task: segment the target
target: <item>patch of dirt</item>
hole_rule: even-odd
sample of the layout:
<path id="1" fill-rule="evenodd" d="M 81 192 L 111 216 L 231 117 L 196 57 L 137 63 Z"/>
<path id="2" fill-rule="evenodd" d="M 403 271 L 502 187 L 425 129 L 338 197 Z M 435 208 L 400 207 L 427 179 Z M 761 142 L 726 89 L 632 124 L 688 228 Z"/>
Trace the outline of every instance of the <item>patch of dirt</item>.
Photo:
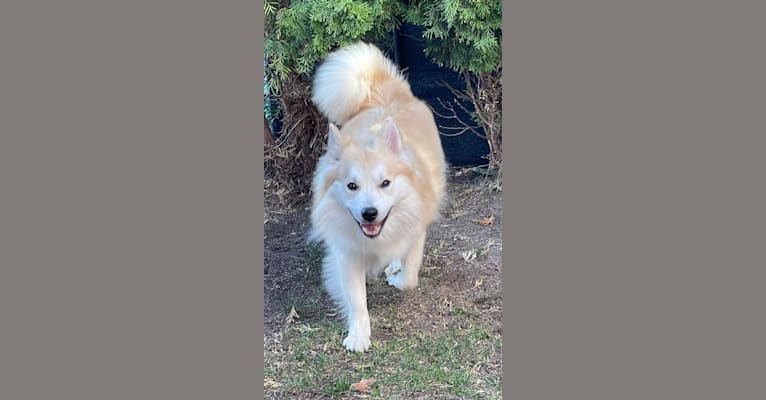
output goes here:
<path id="1" fill-rule="evenodd" d="M 458 326 L 478 323 L 487 327 L 494 334 L 500 335 L 502 330 L 502 197 L 500 193 L 490 193 L 484 184 L 484 178 L 471 170 L 452 170 L 448 179 L 448 199 L 440 219 L 429 228 L 424 262 L 420 275 L 420 284 L 416 290 L 404 293 L 388 285 L 384 279 L 368 280 L 368 304 L 371 320 L 373 341 L 402 336 L 418 331 L 446 331 Z M 269 343 L 279 343 L 282 338 L 281 332 L 290 319 L 309 323 L 330 319 L 342 323 L 336 315 L 334 306 L 323 289 L 320 277 L 322 249 L 305 244 L 309 225 L 309 204 L 292 205 L 279 191 L 270 191 L 267 183 L 265 197 L 265 283 L 265 325 L 264 346 L 269 349 Z"/>

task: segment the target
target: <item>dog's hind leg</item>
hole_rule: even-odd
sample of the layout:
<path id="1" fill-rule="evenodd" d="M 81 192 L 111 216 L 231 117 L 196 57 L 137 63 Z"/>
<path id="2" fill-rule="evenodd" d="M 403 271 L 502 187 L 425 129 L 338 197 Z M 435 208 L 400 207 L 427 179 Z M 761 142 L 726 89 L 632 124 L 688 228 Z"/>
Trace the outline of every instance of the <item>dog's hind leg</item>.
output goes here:
<path id="1" fill-rule="evenodd" d="M 403 264 L 398 272 L 394 272 L 387 276 L 387 282 L 391 285 L 396 287 L 401 290 L 407 290 L 414 289 L 418 284 L 418 276 L 419 270 L 422 264 L 426 237 L 426 233 L 424 230 L 409 250 Z M 393 264 L 398 262 L 398 260 L 391 263 Z M 390 263 L 389 268 L 392 268 Z"/>

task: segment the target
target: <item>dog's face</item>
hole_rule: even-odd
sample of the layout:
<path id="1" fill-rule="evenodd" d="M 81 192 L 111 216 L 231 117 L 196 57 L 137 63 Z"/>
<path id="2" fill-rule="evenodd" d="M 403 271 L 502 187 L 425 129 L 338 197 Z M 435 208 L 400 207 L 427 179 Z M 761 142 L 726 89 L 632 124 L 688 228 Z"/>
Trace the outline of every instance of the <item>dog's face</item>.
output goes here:
<path id="1" fill-rule="evenodd" d="M 329 134 L 327 156 L 334 170 L 327 189 L 327 194 L 332 197 L 337 205 L 344 208 L 357 225 L 363 235 L 369 238 L 376 238 L 384 231 L 386 223 L 392 214 L 397 212 L 397 206 L 406 196 L 411 189 L 406 166 L 401 153 L 401 143 L 396 126 L 389 120 L 378 134 L 378 140 L 353 141 L 331 124 Z"/>
<path id="2" fill-rule="evenodd" d="M 372 238 L 377 237 L 383 229 L 394 206 L 401 197 L 402 180 L 401 176 L 392 171 L 373 154 L 364 154 L 361 158 L 367 162 L 347 162 L 333 185 L 333 194 L 338 202 L 346 208 L 359 226 L 365 236 Z"/>

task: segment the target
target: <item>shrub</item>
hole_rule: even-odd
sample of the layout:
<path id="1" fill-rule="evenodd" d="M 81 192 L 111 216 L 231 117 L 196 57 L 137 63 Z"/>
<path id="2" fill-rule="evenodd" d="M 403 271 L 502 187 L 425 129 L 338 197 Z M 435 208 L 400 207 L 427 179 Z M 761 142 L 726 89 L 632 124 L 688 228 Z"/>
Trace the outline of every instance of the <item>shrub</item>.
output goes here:
<path id="1" fill-rule="evenodd" d="M 400 0 L 364 0 L 360 1 L 344 0 L 267 0 L 265 4 L 266 24 L 264 47 L 266 62 L 266 92 L 271 99 L 277 100 L 283 116 L 282 131 L 279 138 L 274 145 L 266 149 L 266 174 L 277 184 L 287 185 L 291 188 L 304 189 L 296 192 L 295 201 L 303 199 L 307 193 L 311 176 L 318 157 L 321 153 L 327 130 L 327 123 L 310 101 L 310 76 L 317 64 L 333 49 L 361 40 L 375 43 L 384 48 L 389 47 L 398 21 L 396 17 L 403 12 Z M 270 109 L 273 116 L 276 110 Z"/>
<path id="2" fill-rule="evenodd" d="M 264 4 L 266 19 L 265 42 L 266 71 L 265 94 L 269 99 L 268 113 L 271 118 L 280 113 L 283 117 L 280 138 L 265 148 L 266 174 L 277 185 L 287 185 L 297 202 L 305 198 L 316 161 L 321 154 L 327 131 L 327 122 L 310 102 L 311 74 L 318 63 L 333 49 L 361 40 L 372 42 L 385 49 L 391 47 L 394 32 L 402 19 L 424 28 L 425 54 L 432 62 L 460 73 L 466 84 L 465 91 L 450 87 L 454 96 L 471 104 L 473 109 L 469 110 L 459 101 L 441 103 L 454 119 L 457 115 L 455 107 L 460 107 L 471 115 L 473 122 L 463 121 L 462 132 L 472 132 L 488 141 L 489 146 L 488 165 L 490 170 L 498 172 L 502 161 L 501 140 L 501 38 L 502 6 L 500 0 L 358 0 L 266 0 Z M 495 182 L 499 188 L 500 176 Z"/>
<path id="3" fill-rule="evenodd" d="M 466 100 L 473 106 L 473 110 L 467 110 L 459 101 L 441 102 L 445 110 L 450 113 L 449 117 L 456 119 L 462 123 L 462 131 L 470 131 L 486 140 L 489 146 L 488 163 L 489 169 L 497 173 L 496 185 L 499 190 L 502 156 L 502 84 L 501 80 L 502 74 L 501 46 L 502 36 L 502 4 L 500 0 L 422 0 L 410 2 L 405 13 L 405 20 L 416 25 L 423 27 L 423 38 L 425 42 L 425 54 L 433 62 L 440 66 L 449 68 L 461 74 L 467 88 L 462 91 L 449 87 L 453 95 L 458 99 Z M 455 107 L 461 108 L 472 116 L 473 123 L 458 119 Z"/>

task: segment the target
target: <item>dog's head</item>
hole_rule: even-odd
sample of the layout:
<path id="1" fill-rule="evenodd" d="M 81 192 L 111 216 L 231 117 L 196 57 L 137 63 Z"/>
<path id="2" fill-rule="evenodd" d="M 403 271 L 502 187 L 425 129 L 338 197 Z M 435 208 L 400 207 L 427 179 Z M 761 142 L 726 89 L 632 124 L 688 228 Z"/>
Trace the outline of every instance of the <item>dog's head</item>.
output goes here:
<path id="1" fill-rule="evenodd" d="M 329 126 L 327 149 L 320 162 L 318 173 L 319 180 L 315 186 L 316 195 L 329 197 L 338 208 L 345 209 L 348 218 L 353 218 L 361 233 L 369 238 L 375 238 L 383 232 L 391 214 L 404 207 L 402 203 L 412 191 L 411 172 L 399 130 L 394 121 L 390 118 L 375 126 L 368 127 L 365 132 L 355 132 L 351 135 L 338 129 L 334 124 Z M 359 129 L 351 125 L 348 129 Z"/>

